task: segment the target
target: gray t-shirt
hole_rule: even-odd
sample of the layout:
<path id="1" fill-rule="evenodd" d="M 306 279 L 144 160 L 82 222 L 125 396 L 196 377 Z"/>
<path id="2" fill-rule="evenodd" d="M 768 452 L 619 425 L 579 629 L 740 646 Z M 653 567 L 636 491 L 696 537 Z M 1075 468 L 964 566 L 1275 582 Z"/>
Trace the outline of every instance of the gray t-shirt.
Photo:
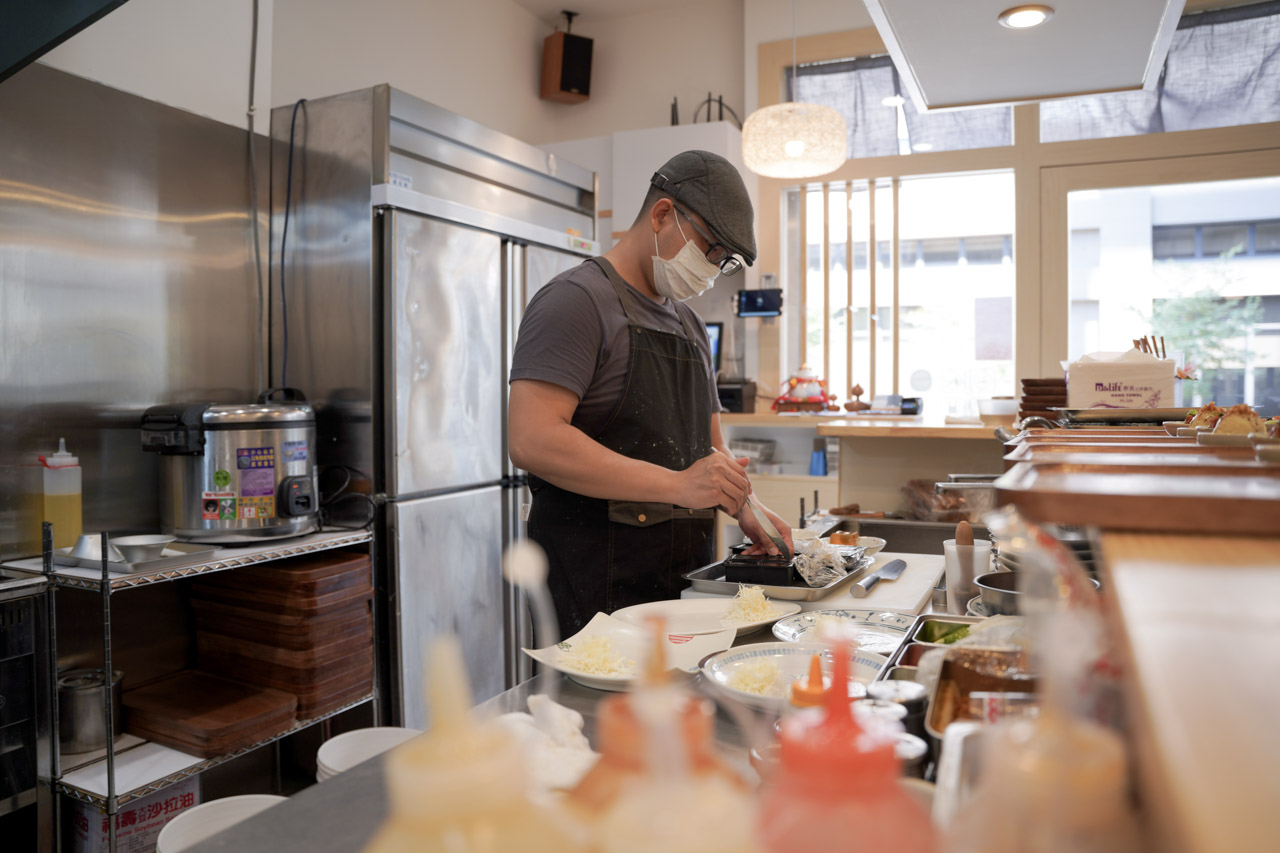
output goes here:
<path id="1" fill-rule="evenodd" d="M 616 275 L 608 262 L 599 257 L 558 275 L 537 291 L 527 307 L 520 326 L 509 379 L 513 380 L 532 379 L 552 383 L 570 390 L 580 398 L 571 423 L 593 438 L 597 436 L 621 399 L 629 356 L 628 322 L 616 293 L 600 263 Z M 703 322 L 690 306 L 666 300 L 658 304 L 619 278 L 633 297 L 632 309 L 640 325 L 685 336 L 678 310 L 688 318 L 708 371 L 713 413 L 721 410 L 710 365 L 710 346 Z"/>

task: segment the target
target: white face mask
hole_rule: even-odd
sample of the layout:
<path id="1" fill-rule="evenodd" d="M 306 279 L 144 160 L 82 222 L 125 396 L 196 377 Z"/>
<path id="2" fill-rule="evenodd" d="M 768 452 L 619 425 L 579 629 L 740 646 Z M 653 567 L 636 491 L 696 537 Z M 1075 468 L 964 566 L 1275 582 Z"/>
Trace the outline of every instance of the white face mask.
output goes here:
<path id="1" fill-rule="evenodd" d="M 719 267 L 707 259 L 693 241 L 687 240 L 675 257 L 669 260 L 661 258 L 658 252 L 657 236 L 655 232 L 654 281 L 656 291 L 663 297 L 677 301 L 685 301 L 704 292 L 712 286 L 720 271 Z M 682 237 L 685 237 L 677 219 L 676 223 Z"/>

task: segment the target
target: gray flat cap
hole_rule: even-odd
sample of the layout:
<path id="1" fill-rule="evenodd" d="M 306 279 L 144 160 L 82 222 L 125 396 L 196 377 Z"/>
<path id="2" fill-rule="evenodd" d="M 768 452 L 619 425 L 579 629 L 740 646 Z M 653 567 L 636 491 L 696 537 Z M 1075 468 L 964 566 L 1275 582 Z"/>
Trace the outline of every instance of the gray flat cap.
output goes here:
<path id="1" fill-rule="evenodd" d="M 677 201 L 702 217 L 717 238 L 734 253 L 742 257 L 747 265 L 752 265 L 757 255 L 753 224 L 753 209 L 747 190 L 737 169 L 725 158 L 707 151 L 691 150 L 675 155 L 655 173 L 651 180 L 652 185 L 669 194 Z"/>

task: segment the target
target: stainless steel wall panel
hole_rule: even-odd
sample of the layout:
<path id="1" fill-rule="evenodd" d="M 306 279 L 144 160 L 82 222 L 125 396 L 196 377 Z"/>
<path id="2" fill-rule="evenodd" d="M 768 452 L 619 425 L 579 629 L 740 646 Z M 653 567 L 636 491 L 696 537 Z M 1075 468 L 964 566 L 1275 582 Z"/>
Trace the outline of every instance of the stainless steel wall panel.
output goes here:
<path id="1" fill-rule="evenodd" d="M 0 558 L 38 552 L 40 471 L 30 466 L 36 453 L 52 451 L 62 435 L 83 466 L 84 530 L 152 531 L 158 527 L 157 459 L 140 451 L 138 428 L 142 411 L 152 404 L 184 400 L 242 402 L 254 396 L 258 312 L 250 227 L 246 132 L 36 64 L 0 85 Z M 258 222 L 265 245 L 265 216 Z"/>
<path id="2" fill-rule="evenodd" d="M 501 240 L 494 235 L 394 210 L 388 223 L 392 237 L 388 271 L 387 328 L 393 330 L 393 354 L 387 378 L 395 424 L 391 438 L 394 495 L 401 496 L 497 481 L 502 475 L 504 371 L 501 293 Z"/>
<path id="3" fill-rule="evenodd" d="M 285 268 L 281 274 L 281 245 L 284 228 L 292 105 L 274 108 L 271 121 L 272 235 L 273 384 L 287 383 L 302 390 L 316 406 L 321 465 L 344 464 L 356 470 L 356 487 L 371 492 L 385 487 L 375 482 L 374 447 L 380 422 L 374 402 L 377 390 L 374 341 L 380 339 L 380 298 L 375 285 L 374 225 L 370 201 L 372 174 L 371 154 L 375 135 L 376 90 L 370 89 L 306 102 L 296 113 Z M 281 280 L 287 304 L 288 334 L 287 374 L 283 375 L 285 330 L 281 310 Z"/>
<path id="4" fill-rule="evenodd" d="M 424 701 L 424 654 L 432 638 L 447 633 L 455 634 L 460 640 L 475 702 L 491 697 L 505 690 L 504 651 L 508 631 L 504 623 L 504 583 L 500 574 L 504 491 L 499 486 L 390 504 L 392 563 L 398 566 L 393 606 L 398 626 L 397 655 L 404 726 L 423 729 L 430 723 Z"/>

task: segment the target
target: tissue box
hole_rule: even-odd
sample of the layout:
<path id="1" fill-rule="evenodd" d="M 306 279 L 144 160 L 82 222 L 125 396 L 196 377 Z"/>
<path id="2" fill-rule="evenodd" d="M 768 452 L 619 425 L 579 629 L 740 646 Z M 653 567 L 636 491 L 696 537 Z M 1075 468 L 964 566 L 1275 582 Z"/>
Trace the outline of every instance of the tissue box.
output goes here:
<path id="1" fill-rule="evenodd" d="M 1101 352 L 1087 355 L 1068 365 L 1068 407 L 1079 409 L 1103 407 L 1112 408 L 1166 408 L 1174 406 L 1175 378 L 1175 360 L 1162 359 L 1135 349 L 1123 353 Z"/>

